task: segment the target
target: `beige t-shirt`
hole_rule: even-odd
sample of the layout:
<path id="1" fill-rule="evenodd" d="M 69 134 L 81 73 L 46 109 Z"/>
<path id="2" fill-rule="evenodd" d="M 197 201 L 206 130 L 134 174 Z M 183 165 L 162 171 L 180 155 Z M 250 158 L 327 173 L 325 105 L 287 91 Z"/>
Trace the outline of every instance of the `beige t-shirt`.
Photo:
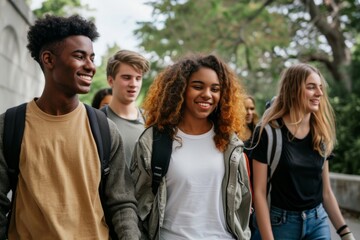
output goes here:
<path id="1" fill-rule="evenodd" d="M 101 169 L 95 141 L 92 135 L 85 107 L 82 103 L 71 113 L 60 116 L 55 116 L 44 113 L 37 106 L 33 100 L 28 105 L 26 115 L 26 121 L 20 156 L 20 171 L 15 203 L 9 231 L 9 239 L 67 239 L 108 239 L 109 236 L 99 196 L 98 188 L 101 177 Z"/>

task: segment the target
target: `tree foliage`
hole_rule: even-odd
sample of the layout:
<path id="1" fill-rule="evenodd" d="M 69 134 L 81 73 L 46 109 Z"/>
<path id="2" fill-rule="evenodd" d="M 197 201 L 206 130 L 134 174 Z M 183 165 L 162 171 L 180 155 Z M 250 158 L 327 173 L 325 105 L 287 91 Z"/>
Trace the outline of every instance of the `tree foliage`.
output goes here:
<path id="1" fill-rule="evenodd" d="M 258 12 L 262 6 L 259 1 L 212 0 L 206 1 L 188 1 L 184 2 L 166 0 L 162 1 L 153 1 L 149 3 L 153 8 L 154 20 L 150 22 L 141 22 L 139 27 L 135 32 L 147 52 L 154 52 L 162 59 L 173 60 L 190 52 L 216 53 L 232 64 L 236 71 L 244 78 L 251 92 L 259 88 L 269 88 L 269 84 L 273 81 L 275 73 L 279 72 L 280 68 L 283 64 L 283 59 L 272 50 L 277 47 L 285 48 L 290 40 L 288 24 L 285 17 L 277 13 L 271 13 L 267 11 Z"/>
<path id="2" fill-rule="evenodd" d="M 240 1 L 232 0 L 155 0 L 147 2 L 153 9 L 153 18 L 151 22 L 139 22 L 138 28 L 135 32 L 145 50 L 157 56 L 160 63 L 170 62 L 189 52 L 216 53 L 228 62 L 236 71 L 243 80 L 248 92 L 256 97 L 260 109 L 263 109 L 262 103 L 274 95 L 281 70 L 295 62 L 310 62 L 321 70 L 330 85 L 330 93 L 337 116 L 338 134 L 338 142 L 335 152 L 339 160 L 334 166 L 335 171 L 340 169 L 349 173 L 355 173 L 360 167 L 353 164 L 350 158 L 360 157 L 359 146 L 360 139 L 359 134 L 347 135 L 354 130 L 359 133 L 351 114 L 358 115 L 354 108 L 358 105 L 360 81 L 359 77 L 360 61 L 356 60 L 359 49 L 356 41 L 358 37 L 360 16 L 359 11 L 360 2 L 351 0 L 325 0 L 321 1 L 309 0 L 299 0 L 295 1 L 285 0 L 244 0 Z"/>
<path id="3" fill-rule="evenodd" d="M 91 11 L 92 9 L 86 4 L 82 5 L 81 0 L 46 0 L 44 2 L 43 0 L 41 7 L 37 9 L 34 9 L 33 12 L 34 13 L 36 17 L 41 17 L 47 14 L 55 15 L 60 16 L 69 16 L 73 14 L 78 14 L 83 11 Z"/>

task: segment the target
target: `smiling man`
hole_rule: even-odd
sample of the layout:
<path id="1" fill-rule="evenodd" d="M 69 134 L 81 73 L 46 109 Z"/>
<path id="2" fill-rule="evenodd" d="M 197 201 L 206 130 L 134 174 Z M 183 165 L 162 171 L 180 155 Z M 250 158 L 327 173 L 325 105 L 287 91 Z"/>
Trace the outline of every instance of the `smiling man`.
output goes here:
<path id="1" fill-rule="evenodd" d="M 128 166 L 130 163 L 133 151 L 136 141 L 145 128 L 144 127 L 145 120 L 140 109 L 136 106 L 136 100 L 140 92 L 142 85 L 143 75 L 150 70 L 149 62 L 141 55 L 135 52 L 127 50 L 120 50 L 111 57 L 109 59 L 107 65 L 107 80 L 112 89 L 113 95 L 112 99 L 109 105 L 102 109 L 106 114 L 117 126 L 123 139 L 125 152 L 125 158 Z"/>
<path id="2" fill-rule="evenodd" d="M 32 56 L 39 64 L 45 77 L 45 85 L 41 96 L 29 102 L 26 106 L 25 125 L 19 159 L 19 172 L 15 197 L 11 208 L 7 194 L 10 189 L 10 167 L 7 163 L 16 159 L 5 159 L 3 138 L 0 139 L 0 239 L 21 239 L 109 239 L 109 229 L 105 221 L 103 207 L 99 192 L 100 183 L 102 179 L 102 171 L 96 144 L 91 128 L 85 105 L 79 101 L 78 94 L 88 93 L 95 73 L 93 42 L 99 35 L 94 24 L 76 15 L 66 18 L 47 15 L 44 19 L 38 19 L 28 32 L 28 48 Z M 119 239 L 139 239 L 140 233 L 137 226 L 136 201 L 129 171 L 124 162 L 123 143 L 114 123 L 108 120 L 111 139 L 111 146 L 109 164 L 111 168 L 105 184 L 106 205 L 116 232 Z M 0 118 L 0 136 L 3 136 L 5 113 Z M 11 221 L 7 220 L 6 215 L 12 208 Z M 6 232 L 9 223 L 8 234 Z"/>

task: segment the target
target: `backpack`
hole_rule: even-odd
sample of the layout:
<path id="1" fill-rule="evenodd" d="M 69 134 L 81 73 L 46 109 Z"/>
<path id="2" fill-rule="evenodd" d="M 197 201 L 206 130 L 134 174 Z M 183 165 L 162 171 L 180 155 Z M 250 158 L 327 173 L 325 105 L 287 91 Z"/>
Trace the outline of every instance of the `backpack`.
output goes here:
<path id="1" fill-rule="evenodd" d="M 275 120 L 275 128 L 268 123 L 263 127 L 266 132 L 268 137 L 267 156 L 268 173 L 267 180 L 267 200 L 270 207 L 270 193 L 272 188 L 271 185 L 271 180 L 280 160 L 282 148 L 282 136 L 281 129 L 278 127 L 279 123 Z M 253 148 L 254 134 L 247 144 L 249 148 L 245 149 L 250 162 L 252 162 L 252 153 Z M 262 123 L 258 123 L 255 129 L 259 129 Z M 251 176 L 253 176 L 252 170 L 252 163 L 251 164 Z"/>
<path id="2" fill-rule="evenodd" d="M 8 216 L 8 223 L 7 230 L 10 223 L 10 218 L 12 214 L 12 207 L 18 181 L 19 167 L 19 158 L 25 125 L 26 109 L 27 103 L 24 103 L 18 106 L 10 108 L 5 112 L 3 141 L 4 147 L 4 155 L 8 166 L 8 170 L 10 185 L 13 195 Z M 85 105 L 92 133 L 96 143 L 99 156 L 101 163 L 101 179 L 99 189 L 99 193 L 105 217 L 106 222 L 109 228 L 111 239 L 118 239 L 112 223 L 112 217 L 106 204 L 105 203 L 105 188 L 107 177 L 110 171 L 109 163 L 111 147 L 111 140 L 110 131 L 107 118 L 105 115 L 98 110 L 84 104 Z"/>
<path id="3" fill-rule="evenodd" d="M 282 148 L 282 135 L 281 130 L 278 126 L 278 124 L 275 120 L 277 127 L 275 128 L 271 126 L 267 123 L 264 128 L 266 132 L 268 137 L 267 156 L 268 173 L 267 182 L 267 196 L 268 206 L 270 207 L 271 200 L 270 193 L 272 188 L 271 185 L 271 180 L 280 160 Z"/>
<path id="4" fill-rule="evenodd" d="M 166 174 L 168 170 L 172 149 L 173 140 L 168 133 L 167 129 L 165 127 L 164 131 L 160 131 L 156 126 L 153 126 L 153 140 L 152 147 L 151 166 L 153 175 L 152 180 L 152 191 L 155 196 L 159 186 L 162 179 Z"/>

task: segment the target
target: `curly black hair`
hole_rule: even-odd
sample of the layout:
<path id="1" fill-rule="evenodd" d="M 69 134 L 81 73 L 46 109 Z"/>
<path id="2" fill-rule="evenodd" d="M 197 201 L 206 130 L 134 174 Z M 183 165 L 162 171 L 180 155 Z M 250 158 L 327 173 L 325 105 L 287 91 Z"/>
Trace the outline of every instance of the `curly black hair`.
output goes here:
<path id="1" fill-rule="evenodd" d="M 30 27 L 27 35 L 28 43 L 27 47 L 30 52 L 32 57 L 41 65 L 40 56 L 41 52 L 45 50 L 55 46 L 54 44 L 60 43 L 61 41 L 70 36 L 79 35 L 86 36 L 92 40 L 90 41 L 94 41 L 100 36 L 94 23 L 85 19 L 78 15 L 74 15 L 69 17 L 63 17 L 51 15 L 46 15 L 45 17 L 37 20 L 34 25 Z"/>

